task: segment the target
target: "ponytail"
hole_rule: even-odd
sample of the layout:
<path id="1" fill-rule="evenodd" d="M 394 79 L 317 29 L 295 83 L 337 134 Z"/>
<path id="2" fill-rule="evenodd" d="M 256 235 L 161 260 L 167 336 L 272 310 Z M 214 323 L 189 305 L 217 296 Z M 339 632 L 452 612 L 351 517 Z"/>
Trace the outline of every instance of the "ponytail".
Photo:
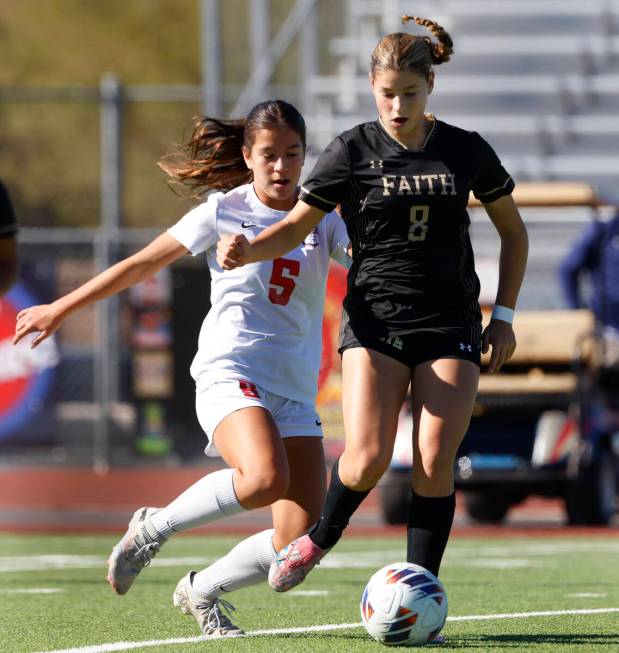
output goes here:
<path id="1" fill-rule="evenodd" d="M 453 42 L 450 36 L 444 28 L 434 21 L 424 18 L 404 14 L 401 19 L 404 24 L 412 20 L 417 24 L 424 27 L 433 34 L 437 41 L 432 41 L 431 37 L 421 37 L 430 50 L 432 58 L 432 63 L 436 65 L 447 62 L 453 53 Z"/>
<path id="2" fill-rule="evenodd" d="M 213 190 L 227 191 L 252 181 L 253 173 L 246 165 L 243 155 L 243 146 L 248 150 L 252 148 L 256 131 L 263 129 L 271 129 L 287 127 L 299 134 L 304 150 L 306 146 L 306 129 L 303 117 L 293 105 L 281 100 L 270 100 L 256 105 L 244 120 L 222 120 L 205 117 L 196 120 L 191 138 L 187 143 L 178 146 L 158 162 L 159 167 L 170 177 L 170 186 L 183 197 L 200 198 L 205 192 Z"/>
<path id="3" fill-rule="evenodd" d="M 387 35 L 379 42 L 372 53 L 370 65 L 371 74 L 373 77 L 377 70 L 410 70 L 417 73 L 426 78 L 430 74 L 432 65 L 437 65 L 447 62 L 453 53 L 453 42 L 446 30 L 437 23 L 428 19 L 414 16 L 402 15 L 402 23 L 413 21 L 429 30 L 436 40 L 426 36 L 421 36 L 398 32 Z"/>
<path id="4" fill-rule="evenodd" d="M 252 174 L 245 164 L 242 152 L 244 137 L 245 120 L 221 120 L 205 117 L 196 119 L 192 135 L 188 142 L 178 146 L 160 160 L 157 165 L 169 176 L 171 187 L 185 197 L 197 198 L 210 190 L 226 191 L 251 181 Z"/>

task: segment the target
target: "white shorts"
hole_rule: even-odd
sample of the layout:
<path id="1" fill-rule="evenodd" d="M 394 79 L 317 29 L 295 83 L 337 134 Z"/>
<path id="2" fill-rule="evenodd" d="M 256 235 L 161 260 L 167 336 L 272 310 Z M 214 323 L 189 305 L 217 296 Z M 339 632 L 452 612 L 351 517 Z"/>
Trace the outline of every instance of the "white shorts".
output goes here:
<path id="1" fill-rule="evenodd" d="M 209 441 L 205 449 L 206 455 L 214 457 L 220 456 L 213 442 L 213 433 L 222 420 L 234 412 L 247 407 L 256 406 L 266 409 L 272 416 L 282 438 L 297 436 L 323 436 L 321 419 L 314 406 L 282 397 L 253 384 L 249 381 L 235 380 L 218 381 L 196 393 L 196 411 L 199 422 Z"/>

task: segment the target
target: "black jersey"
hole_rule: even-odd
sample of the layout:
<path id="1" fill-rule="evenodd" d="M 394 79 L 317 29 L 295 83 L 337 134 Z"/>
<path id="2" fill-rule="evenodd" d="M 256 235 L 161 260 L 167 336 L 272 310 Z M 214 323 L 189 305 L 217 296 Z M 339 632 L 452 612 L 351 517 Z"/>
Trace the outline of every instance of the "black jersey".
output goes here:
<path id="1" fill-rule="evenodd" d="M 17 230 L 14 212 L 12 206 L 8 193 L 2 184 L 0 182 L 0 238 L 6 236 L 13 235 Z"/>
<path id="2" fill-rule="evenodd" d="M 347 294 L 344 305 L 352 325 L 377 334 L 402 334 L 423 331 L 451 334 L 460 332 L 464 324 L 473 326 L 473 336 L 480 333 L 479 285 L 468 231 L 470 222 L 466 207 L 471 189 L 481 202 L 490 202 L 512 192 L 514 183 L 487 142 L 477 134 L 436 120 L 424 144 L 419 150 L 408 150 L 390 136 L 379 121 L 361 124 L 334 139 L 321 156 L 301 191 L 300 200 L 328 212 L 339 203 L 353 247 L 353 264 L 349 273 Z"/>

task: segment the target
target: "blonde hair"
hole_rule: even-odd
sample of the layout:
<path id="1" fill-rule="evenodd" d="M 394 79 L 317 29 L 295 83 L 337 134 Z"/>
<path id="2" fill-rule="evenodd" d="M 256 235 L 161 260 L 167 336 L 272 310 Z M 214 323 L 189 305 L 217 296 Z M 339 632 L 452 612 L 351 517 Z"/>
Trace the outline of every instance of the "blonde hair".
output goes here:
<path id="1" fill-rule="evenodd" d="M 387 35 L 377 44 L 371 56 L 370 65 L 370 72 L 373 78 L 377 70 L 392 70 L 396 71 L 407 70 L 415 72 L 425 78 L 429 76 L 432 66 L 447 62 L 453 53 L 453 42 L 446 30 L 435 22 L 428 19 L 414 16 L 402 15 L 402 23 L 413 22 L 428 29 L 436 39 L 436 41 L 430 37 L 398 32 Z"/>

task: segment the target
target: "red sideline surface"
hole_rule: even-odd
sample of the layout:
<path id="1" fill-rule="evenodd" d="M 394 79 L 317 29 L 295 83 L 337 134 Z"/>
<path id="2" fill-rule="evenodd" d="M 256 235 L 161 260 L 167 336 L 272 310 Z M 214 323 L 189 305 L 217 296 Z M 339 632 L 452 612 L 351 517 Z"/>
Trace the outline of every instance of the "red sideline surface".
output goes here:
<path id="1" fill-rule="evenodd" d="M 9 532 L 70 533 L 122 533 L 132 513 L 140 506 L 158 506 L 165 505 L 205 474 L 215 470 L 214 466 L 197 466 L 179 469 L 153 468 L 113 469 L 104 474 L 98 474 L 89 468 L 45 468 L 37 467 L 0 470 L 0 531 Z M 453 534 L 505 536 L 512 537 L 520 535 L 609 535 L 609 528 L 563 528 L 564 517 L 561 502 L 531 498 L 511 511 L 508 524 L 498 527 L 482 527 L 468 524 L 461 506 L 457 510 Z M 386 526 L 381 521 L 377 491 L 373 491 L 364 502 L 351 521 L 350 533 L 360 535 L 403 535 L 404 526 Z M 226 519 L 191 531 L 196 534 L 241 534 L 267 527 L 270 522 L 270 510 L 265 508 Z"/>

